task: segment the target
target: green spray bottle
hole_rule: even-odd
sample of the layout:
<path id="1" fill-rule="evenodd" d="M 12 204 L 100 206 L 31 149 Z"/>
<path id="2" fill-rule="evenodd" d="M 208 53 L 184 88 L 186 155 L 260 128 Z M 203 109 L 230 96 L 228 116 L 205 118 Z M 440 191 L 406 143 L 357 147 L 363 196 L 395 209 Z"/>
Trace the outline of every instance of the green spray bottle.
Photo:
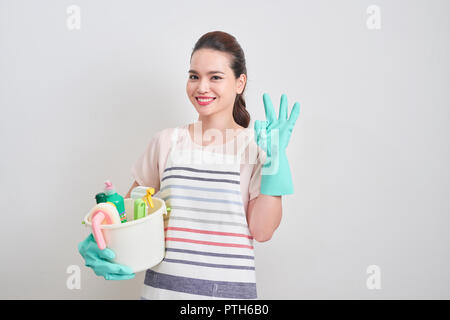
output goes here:
<path id="1" fill-rule="evenodd" d="M 119 213 L 120 217 L 121 223 L 123 223 L 127 222 L 125 209 L 123 197 L 116 192 L 112 184 L 108 179 L 106 182 L 105 180 L 105 187 L 106 201 L 108 202 L 112 202 L 116 207 Z"/>

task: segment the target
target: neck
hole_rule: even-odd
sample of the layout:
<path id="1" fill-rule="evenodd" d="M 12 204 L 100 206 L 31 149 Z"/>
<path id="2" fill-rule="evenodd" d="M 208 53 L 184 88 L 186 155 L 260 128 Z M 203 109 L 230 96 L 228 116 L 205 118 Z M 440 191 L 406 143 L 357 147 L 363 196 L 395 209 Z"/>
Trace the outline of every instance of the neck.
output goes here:
<path id="1" fill-rule="evenodd" d="M 201 122 L 203 132 L 210 129 L 216 129 L 225 132 L 226 129 L 241 129 L 242 127 L 234 121 L 232 114 L 228 115 L 219 114 L 215 114 L 210 116 L 206 117 L 199 116 L 198 121 L 199 122 Z"/>
<path id="2" fill-rule="evenodd" d="M 232 137 L 228 136 L 227 130 L 232 130 L 237 132 L 231 133 L 233 137 L 239 131 L 244 128 L 235 122 L 231 114 L 227 115 L 215 114 L 207 117 L 199 117 L 196 123 L 189 125 L 189 131 L 192 133 L 193 139 L 197 144 L 202 145 L 217 144 L 221 144 L 225 143 L 227 139 Z M 217 140 L 214 136 L 209 138 L 209 134 L 215 134 L 217 129 L 221 134 Z M 214 131 L 210 131 L 208 135 L 204 140 L 204 133 L 211 129 L 214 129 Z"/>

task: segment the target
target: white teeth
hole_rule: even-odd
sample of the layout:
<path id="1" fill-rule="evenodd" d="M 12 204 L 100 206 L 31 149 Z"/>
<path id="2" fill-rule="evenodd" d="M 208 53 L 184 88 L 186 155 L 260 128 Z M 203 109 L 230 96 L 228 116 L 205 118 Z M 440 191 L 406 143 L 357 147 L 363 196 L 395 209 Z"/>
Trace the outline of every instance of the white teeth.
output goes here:
<path id="1" fill-rule="evenodd" d="M 198 101 L 203 102 L 208 102 L 214 100 L 214 98 L 212 99 L 203 99 L 197 98 Z"/>

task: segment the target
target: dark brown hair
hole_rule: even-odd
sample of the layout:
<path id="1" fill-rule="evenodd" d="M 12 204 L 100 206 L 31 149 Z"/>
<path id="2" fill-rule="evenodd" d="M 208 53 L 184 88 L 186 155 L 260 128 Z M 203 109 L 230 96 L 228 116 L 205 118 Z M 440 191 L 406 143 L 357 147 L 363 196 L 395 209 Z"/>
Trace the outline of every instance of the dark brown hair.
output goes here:
<path id="1" fill-rule="evenodd" d="M 234 36 L 222 31 L 212 31 L 214 32 L 209 32 L 200 37 L 200 38 L 196 43 L 191 54 L 191 58 L 195 51 L 202 49 L 212 49 L 231 54 L 232 58 L 230 67 L 233 71 L 236 80 L 241 74 L 247 75 L 246 65 L 244 52 Z M 233 118 L 236 123 L 245 128 L 249 127 L 250 115 L 246 108 L 245 100 L 243 96 L 247 82 L 241 94 L 237 94 L 234 104 L 233 111 Z"/>

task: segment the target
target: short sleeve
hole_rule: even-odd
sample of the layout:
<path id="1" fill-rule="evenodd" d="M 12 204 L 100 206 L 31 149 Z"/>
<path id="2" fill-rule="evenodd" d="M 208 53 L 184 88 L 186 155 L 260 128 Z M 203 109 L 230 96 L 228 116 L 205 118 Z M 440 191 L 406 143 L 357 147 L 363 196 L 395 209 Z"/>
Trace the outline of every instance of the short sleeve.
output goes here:
<path id="1" fill-rule="evenodd" d="M 144 151 L 132 167 L 131 171 L 132 175 L 139 185 L 144 186 L 153 187 L 158 191 L 160 187 L 160 183 L 159 162 L 158 164 L 160 149 L 160 141 L 161 131 L 155 134 L 152 138 L 147 145 L 146 149 Z"/>
<path id="2" fill-rule="evenodd" d="M 265 161 L 266 156 L 264 151 L 260 148 L 258 146 L 258 155 L 256 163 L 253 167 L 249 184 L 249 201 L 257 197 L 260 193 L 261 177 L 261 173 L 262 167 Z"/>

